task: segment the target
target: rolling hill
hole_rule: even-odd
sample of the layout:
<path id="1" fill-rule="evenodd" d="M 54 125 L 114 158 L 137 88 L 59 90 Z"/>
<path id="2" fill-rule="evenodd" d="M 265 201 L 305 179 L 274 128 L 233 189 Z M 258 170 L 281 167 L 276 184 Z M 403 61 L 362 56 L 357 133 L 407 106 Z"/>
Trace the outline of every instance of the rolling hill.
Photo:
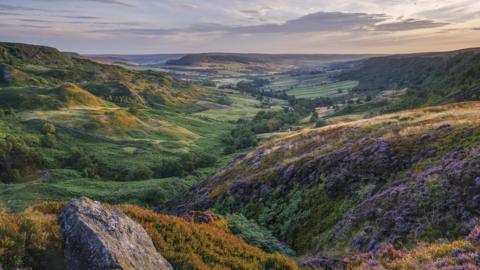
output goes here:
<path id="1" fill-rule="evenodd" d="M 203 54 L 189 54 L 177 60 L 170 60 L 166 62 L 166 65 L 198 66 L 213 64 L 259 64 L 284 65 L 302 67 L 335 62 L 351 61 L 370 57 L 374 55 L 334 55 L 336 54 L 328 55 L 314 55 L 292 54 L 245 54 L 223 53 L 207 53 Z"/>
<path id="2" fill-rule="evenodd" d="M 164 64 L 168 61 L 178 59 L 184 56 L 184 54 L 157 54 L 135 55 L 124 55 L 106 54 L 100 55 L 83 55 L 83 57 L 96 61 L 108 64 L 123 64 L 137 66 L 160 65 Z"/>
<path id="3" fill-rule="evenodd" d="M 282 100 L 251 95 L 237 91 L 197 85 L 148 68 L 127 69 L 121 66 L 101 64 L 74 53 L 63 53 L 53 48 L 24 44 L 0 43 L 0 211 L 0 268 L 11 269 L 26 267 L 63 269 L 58 259 L 62 249 L 56 216 L 64 201 L 83 196 L 114 204 L 145 228 L 159 250 L 179 269 L 325 269 L 451 269 L 458 265 L 472 270 L 479 265 L 480 149 L 480 50 L 472 49 L 451 52 L 373 57 L 337 70 L 329 76 L 296 67 L 368 57 L 364 55 L 315 55 L 213 54 L 187 55 L 168 64 L 211 70 L 240 70 L 249 74 L 258 68 L 272 70 L 295 69 L 292 73 L 269 75 L 271 91 L 291 93 L 306 98 Z M 161 55 L 115 58 L 145 63 Z M 318 112 L 318 106 L 335 112 L 324 119 Z M 126 203 L 157 209 L 155 213 Z"/>
<path id="4" fill-rule="evenodd" d="M 124 195 L 110 197 L 109 202 L 136 201 L 144 204 L 153 205 L 189 187 L 197 177 L 201 177 L 233 157 L 224 154 L 222 136 L 236 126 L 236 120 L 251 118 L 261 110 L 281 110 L 280 103 L 262 109 L 260 101 L 236 92 L 204 87 L 177 80 L 163 73 L 147 70 L 141 71 L 129 70 L 122 67 L 102 64 L 81 58 L 74 53 L 63 53 L 53 48 L 32 45 L 9 43 L 0 43 L 0 66 L 2 77 L 0 85 L 0 181 L 8 184 L 0 184 L 0 193 L 9 195 L 22 196 L 23 200 L 10 200 L 1 203 L 8 209 L 21 209 L 27 205 L 50 198 L 68 198 L 74 194 L 91 193 L 97 198 L 101 197 L 95 188 L 102 189 L 102 185 L 94 184 L 102 179 L 113 181 L 126 181 L 117 194 L 127 191 Z M 170 181 L 161 179 L 174 177 L 180 183 L 172 185 Z M 215 103 L 222 99 L 231 101 L 228 106 Z M 167 186 L 173 187 L 167 196 L 162 194 Z M 83 185 L 84 178 L 93 181 L 91 185 Z M 11 183 L 20 185 L 12 188 Z M 38 181 L 46 181 L 38 186 Z M 64 180 L 73 180 L 67 184 Z M 152 190 L 153 183 L 158 184 Z"/>
<path id="5" fill-rule="evenodd" d="M 382 91 L 407 89 L 406 94 L 400 103 L 385 107 L 389 111 L 450 102 L 470 100 L 478 100 L 480 96 L 480 49 L 476 48 L 455 51 L 399 55 L 367 59 L 358 67 L 342 74 L 338 77 L 343 80 L 354 80 L 360 82 L 354 91 L 374 94 Z"/>
<path id="6" fill-rule="evenodd" d="M 308 257 L 325 256 L 340 257 L 355 253 L 373 251 L 390 244 L 398 248 L 411 247 L 422 241 L 434 241 L 441 238 L 456 239 L 467 235 L 473 228 L 478 217 L 479 170 L 478 166 L 480 102 L 466 102 L 406 111 L 345 123 L 340 123 L 316 129 L 307 129 L 282 135 L 245 156 L 240 157 L 216 174 L 197 184 L 189 191 L 170 203 L 172 213 L 181 214 L 186 211 L 212 209 L 223 214 L 238 214 L 254 221 L 273 232 L 275 236 L 284 241 L 299 255 Z"/>

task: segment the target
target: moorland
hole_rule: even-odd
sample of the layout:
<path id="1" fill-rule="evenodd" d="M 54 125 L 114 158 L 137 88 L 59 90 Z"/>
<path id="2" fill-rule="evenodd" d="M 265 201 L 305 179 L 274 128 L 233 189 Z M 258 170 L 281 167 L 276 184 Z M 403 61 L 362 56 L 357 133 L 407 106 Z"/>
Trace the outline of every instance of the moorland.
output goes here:
<path id="1" fill-rule="evenodd" d="M 64 269 L 63 248 L 57 216 L 67 200 L 86 196 L 120 209 L 145 228 L 155 246 L 176 269 L 457 269 L 478 269 L 480 259 L 480 212 L 480 143 L 480 49 L 469 49 L 450 52 L 384 56 L 372 55 L 286 55 L 200 54 L 194 55 L 94 56 L 65 53 L 50 47 L 13 43 L 0 43 L 0 260 L 2 268 Z M 191 218 L 192 213 L 202 217 L 202 223 Z"/>

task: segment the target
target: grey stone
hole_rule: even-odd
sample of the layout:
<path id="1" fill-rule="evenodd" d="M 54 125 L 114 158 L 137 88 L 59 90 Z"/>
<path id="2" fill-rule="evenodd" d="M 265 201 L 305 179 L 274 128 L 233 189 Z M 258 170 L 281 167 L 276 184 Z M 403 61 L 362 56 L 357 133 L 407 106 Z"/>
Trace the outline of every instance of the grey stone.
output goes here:
<path id="1" fill-rule="evenodd" d="M 86 198 L 82 198 L 70 202 L 66 205 L 59 216 L 64 244 L 66 269 L 71 270 L 95 270 L 108 269 L 131 270 L 135 269 L 154 270 L 173 269 L 171 265 L 158 253 L 151 239 L 143 228 L 118 209 L 104 207 L 99 203 Z"/>

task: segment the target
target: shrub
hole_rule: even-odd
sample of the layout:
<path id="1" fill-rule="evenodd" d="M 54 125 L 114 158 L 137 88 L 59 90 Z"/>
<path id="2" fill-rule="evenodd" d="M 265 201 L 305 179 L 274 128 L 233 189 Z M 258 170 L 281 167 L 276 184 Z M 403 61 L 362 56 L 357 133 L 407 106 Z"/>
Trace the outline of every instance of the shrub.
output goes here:
<path id="1" fill-rule="evenodd" d="M 42 126 L 42 130 L 41 130 L 44 135 L 55 134 L 56 132 L 56 127 L 51 123 L 46 123 Z"/>
<path id="2" fill-rule="evenodd" d="M 27 267 L 31 267 L 34 269 L 50 269 L 54 270 L 59 269 L 64 269 L 62 243 L 60 233 L 60 227 L 57 222 L 56 216 L 29 210 L 23 213 L 15 214 L 0 213 L 0 265 L 6 270 Z"/>
<path id="3" fill-rule="evenodd" d="M 327 125 L 327 123 L 324 119 L 320 119 L 316 121 L 315 126 L 317 128 L 323 127 Z"/>
<path id="4" fill-rule="evenodd" d="M 233 103 L 232 99 L 228 97 L 223 95 L 224 96 L 220 96 L 216 101 L 216 103 L 228 106 L 231 106 Z"/>
<path id="5" fill-rule="evenodd" d="M 292 256 L 294 253 L 290 248 L 283 244 L 277 239 L 273 235 L 270 231 L 258 225 L 255 221 L 247 219 L 243 215 L 239 214 L 233 214 L 227 216 L 228 224 L 231 231 L 235 234 L 240 237 L 248 243 L 254 245 L 272 253 L 274 252 L 278 252 L 283 254 Z"/>
<path id="6" fill-rule="evenodd" d="M 177 269 L 195 269 L 199 270 L 220 269 L 261 269 L 298 270 L 299 268 L 295 261 L 279 254 L 269 254 L 256 247 L 249 245 L 239 238 L 233 235 L 226 229 L 216 223 L 199 224 L 187 221 L 181 218 L 160 214 L 129 205 L 118 207 L 127 215 L 144 227 L 159 252 Z M 5 270 L 15 269 L 19 267 L 38 269 L 64 269 L 63 259 L 62 242 L 56 216 L 63 207 L 63 203 L 44 203 L 24 212 L 16 214 L 0 214 L 0 264 Z"/>
<path id="7" fill-rule="evenodd" d="M 187 221 L 181 218 L 159 214 L 133 206 L 122 206 L 121 209 L 128 215 L 143 226 L 152 239 L 155 245 L 162 255 L 177 269 L 199 269 L 197 270 L 217 269 L 299 269 L 297 264 L 292 260 L 278 254 L 269 254 L 258 248 L 249 245 L 220 226 L 213 224 L 198 224 Z"/>
<path id="8" fill-rule="evenodd" d="M 83 173 L 83 177 L 94 178 L 99 176 L 99 172 L 97 166 L 96 161 L 93 155 L 88 154 L 79 148 L 74 148 L 68 157 L 63 160 L 64 166 L 67 168 L 75 169 Z"/>
<path id="9" fill-rule="evenodd" d="M 39 154 L 31 148 L 20 138 L 16 138 L 12 136 L 8 136 L 4 141 L 0 141 L 0 181 L 8 183 L 16 182 L 23 177 L 34 173 L 40 169 L 43 162 Z"/>
<path id="10" fill-rule="evenodd" d="M 160 178 L 164 178 L 176 176 L 183 176 L 185 172 L 184 168 L 180 161 L 181 160 L 173 159 L 165 159 L 160 161 L 158 165 L 157 165 L 153 168 L 154 172 L 154 176 Z"/>
<path id="11" fill-rule="evenodd" d="M 246 124 L 241 126 L 233 129 L 229 134 L 225 135 L 222 139 L 223 143 L 229 147 L 229 149 L 223 151 L 228 153 L 232 149 L 236 150 L 249 148 L 257 145 L 258 142 L 255 134 Z"/>
<path id="12" fill-rule="evenodd" d="M 42 140 L 42 146 L 49 148 L 55 148 L 57 145 L 57 141 L 56 136 L 50 133 L 46 134 L 45 134 Z"/>
<path id="13" fill-rule="evenodd" d="M 310 118 L 310 122 L 313 123 L 317 122 L 319 118 L 318 112 L 314 111 L 311 116 Z"/>
<path id="14" fill-rule="evenodd" d="M 126 178 L 126 180 L 130 181 L 145 180 L 153 178 L 154 173 L 148 166 L 141 164 L 139 165 L 138 165 L 134 168 L 129 170 L 129 172 Z"/>

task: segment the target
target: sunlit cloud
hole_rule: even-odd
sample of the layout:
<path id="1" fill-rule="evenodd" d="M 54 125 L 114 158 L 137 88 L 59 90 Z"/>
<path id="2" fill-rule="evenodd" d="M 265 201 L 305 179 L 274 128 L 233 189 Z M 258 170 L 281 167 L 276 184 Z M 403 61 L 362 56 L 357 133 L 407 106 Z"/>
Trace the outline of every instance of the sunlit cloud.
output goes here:
<path id="1" fill-rule="evenodd" d="M 342 0 L 335 1 L 325 0 L 231 0 L 227 2 L 222 0 L 13 0 L 3 0 L 0 6 L 0 25 L 9 25 L 0 31 L 0 40 L 45 44 L 66 50 L 90 53 L 104 52 L 129 53 L 182 52 L 224 51 L 229 52 L 311 52 L 360 52 L 410 52 L 422 50 L 430 44 L 430 50 L 445 50 L 455 48 L 480 46 L 480 36 L 475 34 L 480 27 L 480 2 L 476 0 L 368 0 L 364 1 Z"/>

